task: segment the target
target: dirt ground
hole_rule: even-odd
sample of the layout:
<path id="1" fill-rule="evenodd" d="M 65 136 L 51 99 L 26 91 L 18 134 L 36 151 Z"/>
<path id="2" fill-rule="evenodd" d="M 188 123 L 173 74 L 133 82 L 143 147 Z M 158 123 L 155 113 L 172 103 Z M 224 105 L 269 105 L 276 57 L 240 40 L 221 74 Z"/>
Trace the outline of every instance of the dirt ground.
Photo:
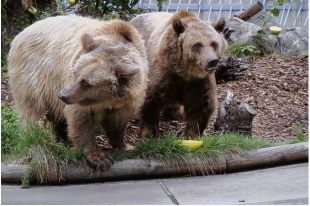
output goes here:
<path id="1" fill-rule="evenodd" d="M 248 103 L 257 113 L 253 120 L 252 131 L 252 136 L 266 139 L 271 141 L 291 139 L 294 135 L 292 124 L 297 124 L 301 126 L 304 132 L 308 134 L 308 58 L 302 57 L 283 57 L 273 55 L 245 61 L 246 71 L 234 81 L 230 81 L 218 84 L 218 96 L 219 104 L 225 97 L 228 89 L 232 91 L 237 100 L 251 99 Z M 1 101 L 12 107 L 14 106 L 5 75 L 1 76 Z M 174 130 L 181 134 L 184 127 L 182 121 L 173 120 L 167 121 L 162 119 L 160 127 L 161 130 Z M 126 140 L 131 143 L 136 141 L 138 137 L 139 127 L 138 121 L 131 120 L 128 125 L 126 132 L 127 136 Z M 215 116 L 206 130 L 207 133 L 213 133 Z"/>

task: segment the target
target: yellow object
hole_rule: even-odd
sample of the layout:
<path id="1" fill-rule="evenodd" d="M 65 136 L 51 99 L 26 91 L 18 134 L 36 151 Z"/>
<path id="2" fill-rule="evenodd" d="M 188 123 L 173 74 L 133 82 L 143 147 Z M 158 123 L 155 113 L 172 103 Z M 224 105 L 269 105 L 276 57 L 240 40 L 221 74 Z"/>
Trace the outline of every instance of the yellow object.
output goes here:
<path id="1" fill-rule="evenodd" d="M 196 149 L 200 148 L 203 144 L 203 142 L 202 141 L 192 140 L 181 140 L 180 145 L 189 149 L 195 150 Z"/>
<path id="2" fill-rule="evenodd" d="M 28 8 L 28 12 L 32 13 L 34 16 L 37 12 L 37 9 L 35 7 L 31 6 Z"/>
<path id="3" fill-rule="evenodd" d="M 275 34 L 276 35 L 278 34 L 283 30 L 279 27 L 275 26 L 271 26 L 270 28 L 269 26 L 270 33 Z"/>
<path id="4" fill-rule="evenodd" d="M 75 4 L 75 0 L 68 0 L 68 1 L 70 5 L 74 5 Z"/>

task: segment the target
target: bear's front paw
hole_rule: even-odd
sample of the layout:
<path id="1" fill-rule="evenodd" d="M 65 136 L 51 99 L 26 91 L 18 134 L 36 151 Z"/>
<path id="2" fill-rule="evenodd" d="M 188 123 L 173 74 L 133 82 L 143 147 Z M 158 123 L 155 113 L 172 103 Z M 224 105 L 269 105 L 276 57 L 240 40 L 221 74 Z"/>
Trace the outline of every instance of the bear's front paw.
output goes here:
<path id="1" fill-rule="evenodd" d="M 113 162 L 113 160 L 109 154 L 103 151 L 88 151 L 90 152 L 86 152 L 86 154 L 89 166 L 97 170 L 99 170 L 99 169 L 103 171 L 107 170 L 112 166 Z"/>

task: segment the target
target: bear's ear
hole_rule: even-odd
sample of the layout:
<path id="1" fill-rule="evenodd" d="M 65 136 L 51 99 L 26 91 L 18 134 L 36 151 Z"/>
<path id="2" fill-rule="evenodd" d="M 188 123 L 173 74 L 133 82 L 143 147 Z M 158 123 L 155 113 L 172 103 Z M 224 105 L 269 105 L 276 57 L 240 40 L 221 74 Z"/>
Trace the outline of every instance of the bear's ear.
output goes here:
<path id="1" fill-rule="evenodd" d="M 131 29 L 128 25 L 123 22 L 121 22 L 123 23 L 119 25 L 119 27 L 118 31 L 123 37 L 127 42 L 133 42 L 134 38 L 132 28 Z"/>
<path id="2" fill-rule="evenodd" d="M 174 30 L 177 35 L 179 35 L 185 31 L 185 27 L 184 23 L 183 23 L 178 15 L 174 15 L 172 21 L 172 25 Z"/>
<path id="3" fill-rule="evenodd" d="M 87 52 L 91 51 L 96 48 L 96 46 L 95 42 L 93 38 L 90 34 L 86 33 L 85 33 L 81 36 L 81 40 L 82 46 L 84 51 Z"/>
<path id="4" fill-rule="evenodd" d="M 226 23 L 225 18 L 221 17 L 217 22 L 213 23 L 212 24 L 212 25 L 215 29 L 216 31 L 221 32 L 224 30 L 225 26 Z"/>

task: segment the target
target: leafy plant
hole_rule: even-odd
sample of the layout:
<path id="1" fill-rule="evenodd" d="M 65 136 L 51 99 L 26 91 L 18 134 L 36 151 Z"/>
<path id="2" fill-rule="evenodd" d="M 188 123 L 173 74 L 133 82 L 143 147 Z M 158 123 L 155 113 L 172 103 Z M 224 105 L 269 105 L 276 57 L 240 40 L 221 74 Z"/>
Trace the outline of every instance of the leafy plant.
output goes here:
<path id="1" fill-rule="evenodd" d="M 159 13 L 161 11 L 162 11 L 163 2 L 164 3 L 168 0 L 157 0 L 157 5 Z"/>
<path id="2" fill-rule="evenodd" d="M 269 6 L 270 11 L 273 15 L 277 17 L 277 15 L 278 17 L 280 12 L 279 9 L 276 7 L 281 6 L 284 4 L 282 3 L 289 2 L 289 0 L 276 0 L 273 4 Z"/>
<path id="3" fill-rule="evenodd" d="M 9 154 L 16 150 L 16 146 L 20 137 L 21 129 L 19 119 L 18 119 L 16 111 L 12 109 L 9 109 L 3 102 L 1 105 L 1 150 L 2 154 Z"/>
<path id="4" fill-rule="evenodd" d="M 231 45 L 227 48 L 227 52 L 228 54 L 233 56 L 242 57 L 246 56 L 252 58 L 254 58 L 260 54 L 260 52 L 256 47 L 256 46 L 246 43 L 242 43 L 238 44 L 235 44 Z"/>
<path id="5" fill-rule="evenodd" d="M 135 14 L 144 12 L 144 10 L 140 8 L 135 9 L 134 7 L 138 2 L 140 0 L 101 0 L 91 1 L 81 0 L 79 4 L 78 5 L 77 13 L 84 15 L 90 15 L 96 18 L 105 19 L 117 18 L 125 20 L 130 20 L 133 16 Z"/>

